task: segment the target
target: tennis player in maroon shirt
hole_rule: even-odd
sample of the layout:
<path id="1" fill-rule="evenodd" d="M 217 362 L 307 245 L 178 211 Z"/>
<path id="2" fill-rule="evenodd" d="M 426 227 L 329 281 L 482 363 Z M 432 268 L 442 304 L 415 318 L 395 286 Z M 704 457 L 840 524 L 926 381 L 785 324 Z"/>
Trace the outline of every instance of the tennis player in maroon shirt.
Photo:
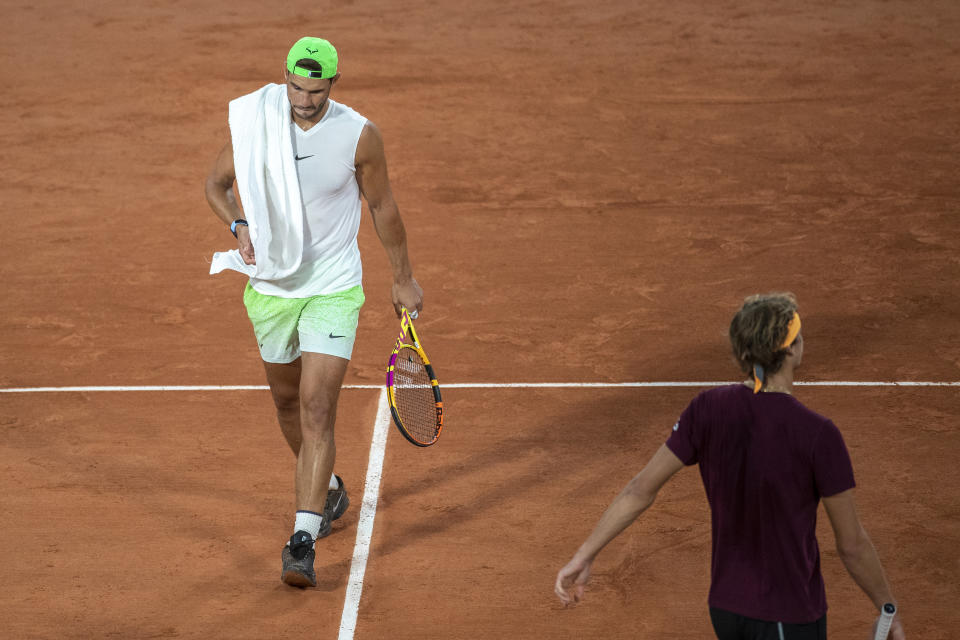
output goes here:
<path id="1" fill-rule="evenodd" d="M 832 526 L 839 554 L 848 572 L 879 610 L 886 603 L 896 603 L 873 544 L 859 521 L 854 498 L 854 475 L 848 451 L 835 424 L 807 408 L 792 396 L 794 370 L 802 361 L 803 341 L 796 301 L 790 293 L 748 297 L 730 325 L 730 338 L 734 355 L 749 381 L 703 391 L 687 406 L 665 444 L 616 497 L 585 542 L 556 577 L 555 592 L 566 605 L 581 601 L 595 555 L 652 504 L 660 488 L 683 466 L 698 464 L 712 514 L 712 578 L 708 601 L 713 628 L 720 640 L 825 640 L 827 606 L 815 530 L 818 504 L 822 500 Z M 898 615 L 893 621 L 889 638 L 906 639 Z"/>

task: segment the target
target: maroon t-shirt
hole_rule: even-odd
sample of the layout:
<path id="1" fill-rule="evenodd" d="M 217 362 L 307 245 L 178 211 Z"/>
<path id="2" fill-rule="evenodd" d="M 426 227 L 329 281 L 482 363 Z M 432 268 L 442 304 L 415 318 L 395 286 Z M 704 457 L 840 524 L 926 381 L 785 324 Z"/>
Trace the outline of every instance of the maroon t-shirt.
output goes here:
<path id="1" fill-rule="evenodd" d="M 712 514 L 712 578 L 708 605 L 752 618 L 796 624 L 815 621 L 825 614 L 827 606 L 815 528 L 819 500 L 855 487 L 851 461 L 838 428 L 829 420 L 806 408 L 791 395 L 780 393 L 755 393 L 743 383 L 715 388 L 701 393 L 685 409 L 666 445 L 686 466 L 698 463 Z"/>

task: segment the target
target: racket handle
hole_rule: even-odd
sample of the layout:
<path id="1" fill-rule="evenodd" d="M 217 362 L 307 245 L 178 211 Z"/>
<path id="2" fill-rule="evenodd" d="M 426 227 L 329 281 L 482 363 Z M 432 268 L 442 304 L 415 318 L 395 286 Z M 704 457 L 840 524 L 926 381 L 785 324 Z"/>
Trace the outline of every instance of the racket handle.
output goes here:
<path id="1" fill-rule="evenodd" d="M 874 640 L 887 640 L 888 633 L 897 610 L 895 605 L 891 603 L 885 603 L 881 609 L 881 614 L 877 624 Z"/>

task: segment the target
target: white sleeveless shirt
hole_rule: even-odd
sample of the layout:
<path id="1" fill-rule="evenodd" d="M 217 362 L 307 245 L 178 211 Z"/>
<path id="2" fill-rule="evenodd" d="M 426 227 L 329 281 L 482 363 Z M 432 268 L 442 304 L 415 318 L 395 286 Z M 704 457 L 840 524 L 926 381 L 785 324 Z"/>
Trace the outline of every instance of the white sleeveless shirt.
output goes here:
<path id="1" fill-rule="evenodd" d="M 297 298 L 339 292 L 361 284 L 362 269 L 357 237 L 362 211 L 359 187 L 356 180 L 355 159 L 357 145 L 367 119 L 348 107 L 329 99 L 328 108 L 322 119 L 305 132 L 293 121 L 290 126 L 303 206 L 303 261 L 297 272 L 280 280 L 250 279 L 251 285 L 258 293 L 288 298 Z"/>

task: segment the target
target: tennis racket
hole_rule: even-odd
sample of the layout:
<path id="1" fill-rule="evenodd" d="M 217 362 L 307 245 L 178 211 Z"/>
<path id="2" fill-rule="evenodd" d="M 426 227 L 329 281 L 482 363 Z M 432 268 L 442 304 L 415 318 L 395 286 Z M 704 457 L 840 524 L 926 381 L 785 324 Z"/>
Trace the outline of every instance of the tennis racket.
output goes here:
<path id="1" fill-rule="evenodd" d="M 888 634 L 894 617 L 896 613 L 896 607 L 891 603 L 885 603 L 882 608 L 880 617 L 878 621 L 874 637 L 874 640 L 887 640 Z"/>
<path id="2" fill-rule="evenodd" d="M 415 446 L 425 447 L 434 444 L 439 438 L 443 425 L 443 405 L 437 378 L 416 334 L 411 316 L 407 309 L 401 307 L 401 330 L 390 357 L 386 377 L 386 389 L 393 421 L 404 437 Z"/>

